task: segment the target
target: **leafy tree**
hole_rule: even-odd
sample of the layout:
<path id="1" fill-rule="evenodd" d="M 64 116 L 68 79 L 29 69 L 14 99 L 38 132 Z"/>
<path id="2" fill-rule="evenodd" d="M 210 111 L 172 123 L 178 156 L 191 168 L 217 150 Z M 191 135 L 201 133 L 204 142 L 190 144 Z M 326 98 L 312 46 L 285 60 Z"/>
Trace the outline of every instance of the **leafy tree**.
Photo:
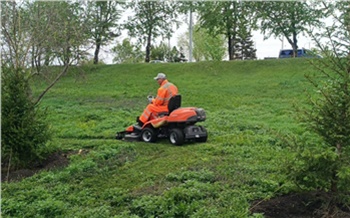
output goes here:
<path id="1" fill-rule="evenodd" d="M 142 62 L 142 60 L 144 56 L 144 52 L 142 52 L 140 46 L 135 45 L 131 43 L 129 39 L 124 39 L 122 43 L 120 44 L 118 43 L 114 48 L 113 46 L 112 51 L 115 55 L 114 59 L 113 57 L 113 62 L 120 63 L 137 63 Z"/>
<path id="2" fill-rule="evenodd" d="M 121 11 L 118 7 L 122 6 L 124 2 L 112 1 L 88 1 L 85 16 L 87 20 L 87 25 L 90 31 L 89 35 L 90 35 L 94 42 L 95 47 L 94 56 L 94 64 L 98 64 L 99 58 L 98 58 L 101 46 L 105 45 L 109 42 L 114 38 L 120 35 L 119 32 L 115 33 L 112 31 L 117 31 L 119 27 L 118 22 L 121 16 Z"/>
<path id="3" fill-rule="evenodd" d="M 12 63 L 18 62 L 15 66 L 24 67 L 32 66 L 33 73 L 40 73 L 42 66 L 46 66 L 54 63 L 68 64 L 77 63 L 79 59 L 87 54 L 82 48 L 87 42 L 86 31 L 84 23 L 80 16 L 81 8 L 78 3 L 58 2 L 51 2 L 25 1 L 20 4 L 15 2 L 1 2 L 2 8 L 2 36 L 3 42 L 2 47 L 3 57 Z"/>
<path id="4" fill-rule="evenodd" d="M 28 2 L 26 8 L 28 25 L 31 27 L 28 32 L 28 33 L 31 38 L 32 42 L 30 45 L 32 48 L 31 54 L 33 54 L 32 59 L 38 70 L 41 62 L 43 59 L 46 66 L 56 61 L 61 62 L 63 66 L 77 61 L 86 55 L 86 52 L 81 48 L 87 43 L 88 35 L 86 34 L 87 28 L 81 15 L 82 9 L 81 5 L 77 3 L 69 3 L 64 1 L 62 2 Z"/>
<path id="5" fill-rule="evenodd" d="M 32 41 L 28 42 L 27 34 L 28 28 L 28 23 L 26 23 L 26 19 L 23 15 L 24 10 L 21 6 L 15 2 L 5 2 L 1 1 L 1 33 L 2 59 L 2 63 L 7 66 L 11 63 L 16 67 L 23 66 L 27 65 L 27 61 L 29 46 Z"/>
<path id="6" fill-rule="evenodd" d="M 54 5 L 44 2 L 35 2 L 31 4 L 28 2 L 26 13 L 26 19 L 28 23 L 29 28 L 28 32 L 34 39 L 30 54 L 31 54 L 31 67 L 37 71 L 35 72 L 40 72 L 43 66 L 48 66 L 52 63 L 54 58 L 55 58 L 53 54 L 54 52 L 53 44 L 50 38 L 46 36 L 51 35 L 54 25 L 55 19 L 49 19 L 53 11 L 57 9 Z"/>
<path id="7" fill-rule="evenodd" d="M 79 7 L 79 3 L 57 2 L 25 2 L 21 4 L 14 2 L 1 2 L 2 10 L 1 31 L 2 29 L 2 65 L 12 67 L 15 69 L 24 69 L 31 65 L 31 63 L 36 62 L 36 71 L 32 69 L 33 73 L 40 73 L 41 69 L 38 67 L 42 60 L 46 62 L 56 61 L 56 63 L 60 63 L 64 66 L 59 74 L 49 81 L 50 83 L 42 92 L 38 97 L 35 103 L 39 102 L 49 89 L 53 87 L 62 76 L 66 74 L 70 65 L 77 62 L 85 53 L 80 49 L 86 41 L 84 28 L 78 15 Z M 41 26 L 46 23 L 46 26 Z"/>
<path id="8" fill-rule="evenodd" d="M 135 37 L 139 39 L 140 43 L 146 43 L 146 53 L 145 62 L 150 62 L 150 57 L 152 45 L 152 41 L 159 37 L 169 38 L 173 32 L 173 24 L 177 24 L 176 18 L 177 14 L 175 9 L 177 4 L 171 2 L 161 1 L 162 2 L 141 0 L 142 1 L 133 1 L 127 4 L 127 8 L 133 9 L 135 13 L 134 16 L 130 16 L 125 26 L 128 30 L 131 37 Z"/>
<path id="9" fill-rule="evenodd" d="M 54 37 L 50 37 L 54 39 L 53 43 L 56 56 L 61 63 L 65 66 L 70 64 L 79 60 L 82 54 L 81 49 L 87 42 L 86 27 L 80 15 L 81 10 L 81 5 L 77 2 L 73 3 L 63 2 L 50 2 L 53 7 L 58 7 L 53 12 L 55 16 L 50 16 L 55 18 L 55 22 L 53 27 L 50 27 L 53 29 L 52 33 Z"/>
<path id="10" fill-rule="evenodd" d="M 309 99 L 310 106 L 305 115 L 304 120 L 309 130 L 318 137 L 307 138 L 303 137 L 301 142 L 297 141 L 292 148 L 295 149 L 294 159 L 287 169 L 289 177 L 301 187 L 310 190 L 322 190 L 330 193 L 332 198 L 322 200 L 327 201 L 327 205 L 334 206 L 341 200 L 340 195 L 349 193 L 350 171 L 350 165 L 349 161 L 350 155 L 350 55 L 350 10 L 349 3 L 339 2 L 334 5 L 329 4 L 328 8 L 333 11 L 335 6 L 340 12 L 334 15 L 337 21 L 331 26 L 327 27 L 325 33 L 318 34 L 314 34 L 313 38 L 326 58 L 314 59 L 310 62 L 318 69 L 317 75 L 307 75 L 307 78 L 317 91 L 316 94 L 310 94 Z M 328 38 L 328 46 L 321 43 L 325 38 Z"/>
<path id="11" fill-rule="evenodd" d="M 193 35 L 193 42 L 194 46 L 193 53 L 194 58 L 198 61 L 205 60 L 215 60 L 219 61 L 223 60 L 224 56 L 225 56 L 224 37 L 221 35 L 212 36 L 209 33 L 206 29 L 201 28 L 197 25 L 195 25 L 195 31 Z"/>
<path id="12" fill-rule="evenodd" d="M 178 47 L 174 46 L 173 47 L 169 52 L 167 55 L 167 61 L 170 62 L 177 62 L 178 59 L 179 61 L 179 56 L 181 59 L 181 56 L 180 51 L 176 48 Z"/>
<path id="13" fill-rule="evenodd" d="M 193 36 L 193 56 L 196 61 L 211 60 L 223 60 L 225 55 L 226 48 L 225 47 L 225 40 L 223 35 L 218 35 L 214 36 L 207 31 L 208 30 L 201 28 L 198 24 L 194 26 L 195 30 Z M 189 46 L 188 41 L 188 32 L 186 32 L 180 36 L 178 43 L 179 45 L 187 50 Z"/>
<path id="14" fill-rule="evenodd" d="M 150 55 L 150 58 L 154 60 L 166 60 L 170 53 L 170 49 L 164 42 L 160 42 L 160 44 L 158 45 L 152 46 L 152 51 Z"/>
<path id="15" fill-rule="evenodd" d="M 163 58 L 160 60 L 164 60 L 168 62 L 186 62 L 187 60 L 184 54 L 183 48 L 181 46 L 179 49 L 175 46 L 174 45 L 171 49 L 162 42 L 161 43 L 161 44 L 153 49 L 151 54 L 153 59 L 158 59 L 159 57 Z"/>
<path id="16" fill-rule="evenodd" d="M 278 37 L 282 36 L 286 38 L 286 39 L 293 49 L 293 53 L 295 58 L 297 56 L 298 42 L 298 37 L 300 34 L 304 34 L 308 32 L 310 27 L 320 27 L 324 24 L 320 20 L 328 15 L 318 3 L 313 1 L 312 5 L 306 1 L 265 1 L 263 2 L 257 2 L 255 3 L 258 19 L 259 17 L 261 31 L 265 36 L 266 39 L 272 36 Z"/>
<path id="17" fill-rule="evenodd" d="M 171 62 L 187 62 L 187 61 L 186 57 L 184 53 L 184 49 L 181 47 L 180 46 L 179 50 L 174 46 L 171 52 L 171 56 L 172 55 L 170 58 Z"/>
<path id="18" fill-rule="evenodd" d="M 210 33 L 215 35 L 219 35 L 223 34 L 227 40 L 229 60 L 234 60 L 236 52 L 235 50 L 235 46 L 238 42 L 238 34 L 242 31 L 247 31 L 250 33 L 255 26 L 255 19 L 254 12 L 252 8 L 253 3 L 249 2 L 226 1 L 220 1 L 216 2 L 204 2 L 199 5 L 197 9 L 200 19 L 200 23 L 201 27 L 208 29 Z M 245 28 L 241 28 L 243 23 L 245 24 Z"/>

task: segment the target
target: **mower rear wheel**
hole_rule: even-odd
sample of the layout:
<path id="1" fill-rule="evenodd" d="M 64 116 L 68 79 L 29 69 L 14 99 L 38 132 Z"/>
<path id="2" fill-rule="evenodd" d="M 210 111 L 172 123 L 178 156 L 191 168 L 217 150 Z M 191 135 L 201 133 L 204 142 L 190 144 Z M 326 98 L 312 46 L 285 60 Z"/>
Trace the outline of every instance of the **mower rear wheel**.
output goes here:
<path id="1" fill-rule="evenodd" d="M 170 143 L 174 145 L 182 145 L 184 143 L 185 139 L 185 137 L 183 131 L 181 129 L 175 128 L 170 131 L 169 138 Z"/>
<path id="2" fill-rule="evenodd" d="M 141 133 L 141 139 L 145 142 L 155 142 L 157 139 L 157 132 L 154 128 L 148 127 L 147 127 L 143 129 Z"/>

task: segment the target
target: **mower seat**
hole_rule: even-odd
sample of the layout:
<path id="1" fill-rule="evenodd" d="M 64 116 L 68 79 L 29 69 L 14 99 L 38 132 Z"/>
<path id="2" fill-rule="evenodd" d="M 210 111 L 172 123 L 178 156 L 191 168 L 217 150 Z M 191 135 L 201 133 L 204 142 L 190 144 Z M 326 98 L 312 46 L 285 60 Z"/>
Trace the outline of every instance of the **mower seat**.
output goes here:
<path id="1" fill-rule="evenodd" d="M 177 108 L 181 107 L 181 95 L 176 95 L 174 96 L 169 100 L 168 107 L 169 114 L 176 109 L 179 109 Z"/>
<path id="2" fill-rule="evenodd" d="M 177 108 L 181 107 L 181 95 L 176 95 L 172 97 L 171 97 L 168 104 L 168 112 L 162 112 L 158 113 L 158 116 L 166 116 L 170 114 L 170 113 L 176 109 L 179 109 Z"/>

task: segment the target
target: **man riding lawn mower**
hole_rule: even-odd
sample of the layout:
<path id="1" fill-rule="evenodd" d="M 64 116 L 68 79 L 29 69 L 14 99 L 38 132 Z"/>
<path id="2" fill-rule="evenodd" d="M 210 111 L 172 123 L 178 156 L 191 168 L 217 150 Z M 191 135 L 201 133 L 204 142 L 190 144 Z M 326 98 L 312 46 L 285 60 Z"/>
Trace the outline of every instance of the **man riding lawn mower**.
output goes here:
<path id="1" fill-rule="evenodd" d="M 140 118 L 138 116 L 137 120 L 138 124 L 130 126 L 124 131 L 116 133 L 116 139 L 133 140 L 142 140 L 146 142 L 154 142 L 159 138 L 169 138 L 170 143 L 177 145 L 181 145 L 186 141 L 207 142 L 207 130 L 202 126 L 196 126 L 195 123 L 203 121 L 207 118 L 205 112 L 202 108 L 188 107 L 180 108 L 181 104 L 181 95 L 177 95 L 177 87 L 167 81 L 165 74 L 160 73 L 154 78 L 159 83 L 160 87 L 158 90 L 157 97 L 154 99 L 149 97 L 150 104 L 145 109 Z"/>

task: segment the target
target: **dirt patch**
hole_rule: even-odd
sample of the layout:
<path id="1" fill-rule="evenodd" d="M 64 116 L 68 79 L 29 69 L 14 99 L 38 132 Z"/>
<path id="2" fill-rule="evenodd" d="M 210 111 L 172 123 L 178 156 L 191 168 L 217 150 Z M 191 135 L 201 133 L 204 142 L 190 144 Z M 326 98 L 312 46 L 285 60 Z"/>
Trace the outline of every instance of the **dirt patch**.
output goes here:
<path id="1" fill-rule="evenodd" d="M 10 170 L 9 172 L 7 166 L 2 166 L 1 173 L 1 182 L 9 182 L 20 181 L 25 178 L 32 176 L 37 173 L 43 170 L 51 170 L 68 166 L 69 162 L 68 156 L 74 154 L 76 154 L 80 151 L 71 151 L 69 152 L 56 152 L 50 155 L 44 160 L 39 163 L 34 163 L 32 167 L 24 169 Z"/>
<path id="2" fill-rule="evenodd" d="M 262 213 L 267 218 L 333 218 L 350 218 L 350 212 L 349 208 L 342 207 L 338 205 L 334 205 L 330 204 L 326 207 L 327 204 L 324 203 L 324 199 L 330 199 L 329 194 L 322 192 L 309 192 L 305 193 L 295 193 L 277 197 L 268 200 L 262 201 L 256 201 L 252 204 L 251 213 Z"/>

